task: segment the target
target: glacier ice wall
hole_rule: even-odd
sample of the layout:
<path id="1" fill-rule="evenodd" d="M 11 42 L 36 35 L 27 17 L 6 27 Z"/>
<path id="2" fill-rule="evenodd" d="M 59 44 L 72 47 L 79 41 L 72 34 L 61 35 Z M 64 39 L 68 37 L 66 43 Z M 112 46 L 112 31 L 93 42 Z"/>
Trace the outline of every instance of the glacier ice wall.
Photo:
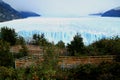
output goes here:
<path id="1" fill-rule="evenodd" d="M 102 38 L 109 37 L 113 36 L 120 35 L 120 18 L 98 17 L 91 17 L 73 18 L 43 18 L 38 17 L 34 18 L 21 19 L 5 22 L 0 23 L 0 27 L 7 26 L 11 28 L 14 28 L 18 33 L 20 35 L 26 38 L 27 39 L 31 39 L 32 35 L 36 33 L 36 34 L 40 34 L 44 33 L 45 37 L 50 41 L 54 41 L 56 43 L 61 40 L 62 40 L 66 43 L 69 43 L 73 38 L 73 37 L 76 33 L 80 33 L 83 38 L 85 44 L 89 44 L 93 42 Z"/>

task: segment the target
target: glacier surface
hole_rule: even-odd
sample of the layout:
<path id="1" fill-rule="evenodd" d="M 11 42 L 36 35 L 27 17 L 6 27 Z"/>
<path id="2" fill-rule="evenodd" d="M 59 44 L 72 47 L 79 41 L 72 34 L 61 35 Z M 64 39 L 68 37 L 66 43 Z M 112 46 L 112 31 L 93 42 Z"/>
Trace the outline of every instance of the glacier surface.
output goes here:
<path id="1" fill-rule="evenodd" d="M 83 38 L 84 43 L 87 45 L 93 42 L 102 38 L 109 37 L 118 36 L 116 35 L 120 36 L 120 18 L 102 17 L 90 17 L 72 18 L 46 18 L 36 17 L 32 18 L 32 17 L 30 18 L 14 20 L 6 22 L 2 22 L 0 23 L 0 27 L 6 26 L 12 28 L 14 28 L 18 34 L 22 36 L 27 40 L 31 39 L 33 34 L 39 34 L 44 33 L 45 37 L 50 41 L 54 41 L 56 43 L 61 40 L 65 42 L 65 43 L 69 43 L 73 38 L 73 37 L 76 33 L 80 33 Z"/>

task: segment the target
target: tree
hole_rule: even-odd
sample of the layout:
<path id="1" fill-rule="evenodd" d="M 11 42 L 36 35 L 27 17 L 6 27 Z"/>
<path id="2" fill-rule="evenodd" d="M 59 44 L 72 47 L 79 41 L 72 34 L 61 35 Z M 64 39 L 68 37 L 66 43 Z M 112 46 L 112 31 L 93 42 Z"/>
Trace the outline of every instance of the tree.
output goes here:
<path id="1" fill-rule="evenodd" d="M 40 35 L 38 34 L 34 34 L 33 37 L 34 42 L 32 43 L 35 45 L 39 45 L 39 43 Z"/>
<path id="2" fill-rule="evenodd" d="M 65 47 L 65 43 L 63 41 L 59 41 L 56 45 L 58 47 L 62 49 L 66 48 Z"/>
<path id="3" fill-rule="evenodd" d="M 73 41 L 69 42 L 71 43 L 67 45 L 67 49 L 72 56 L 78 55 L 83 53 L 84 51 L 84 46 L 83 39 L 80 34 L 78 34 L 78 33 L 74 36 Z"/>
<path id="4" fill-rule="evenodd" d="M 0 29 L 1 39 L 3 40 L 10 43 L 10 45 L 15 45 L 16 41 L 17 34 L 16 34 L 15 30 L 7 27 L 3 27 Z"/>
<path id="5" fill-rule="evenodd" d="M 117 37 L 109 38 L 105 38 L 98 41 L 96 41 L 87 47 L 91 48 L 93 49 L 88 51 L 91 51 L 89 52 L 93 54 L 94 51 L 96 54 L 97 55 L 120 55 L 120 39 L 117 35 Z"/>
<path id="6" fill-rule="evenodd" d="M 57 72 L 58 66 L 58 54 L 56 52 L 56 48 L 53 46 L 49 47 L 46 47 L 45 53 L 43 55 L 43 59 L 44 59 L 42 63 L 42 72 L 44 76 L 44 78 L 49 80 L 54 79 L 55 79 L 55 76 Z M 42 75 L 42 77 L 43 77 L 43 76 Z"/>
<path id="7" fill-rule="evenodd" d="M 25 40 L 22 36 L 18 36 L 20 37 L 17 37 L 16 44 L 21 45 L 25 45 Z"/>
<path id="8" fill-rule="evenodd" d="M 0 40 L 0 66 L 5 66 L 6 67 L 13 66 L 14 62 L 13 56 L 12 53 L 10 53 L 9 49 L 10 51 L 10 47 L 9 43 L 6 42 L 2 40 Z"/>
<path id="9" fill-rule="evenodd" d="M 27 56 L 28 56 L 28 50 L 26 46 L 27 45 L 22 44 L 24 45 L 21 45 L 21 50 L 20 48 L 19 52 L 14 54 L 14 58 L 21 58 Z"/>
<path id="10" fill-rule="evenodd" d="M 33 40 L 32 44 L 37 45 L 43 46 L 42 47 L 47 45 L 49 43 L 46 39 L 44 35 L 45 34 L 38 35 L 40 34 L 34 34 L 33 36 Z"/>
<path id="11" fill-rule="evenodd" d="M 28 50 L 26 46 L 25 45 L 21 45 L 22 47 L 22 49 L 20 49 L 20 53 L 24 56 L 27 56 L 28 54 Z"/>

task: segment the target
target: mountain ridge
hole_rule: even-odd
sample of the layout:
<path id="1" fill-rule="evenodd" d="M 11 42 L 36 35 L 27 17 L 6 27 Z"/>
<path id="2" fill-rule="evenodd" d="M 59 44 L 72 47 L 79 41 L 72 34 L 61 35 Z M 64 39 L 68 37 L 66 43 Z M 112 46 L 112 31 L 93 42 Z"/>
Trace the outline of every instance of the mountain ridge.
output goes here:
<path id="1" fill-rule="evenodd" d="M 6 21 L 14 19 L 17 19 L 21 18 L 20 14 L 18 13 L 20 12 L 18 12 L 12 8 L 12 7 L 1 0 L 0 3 L 0 22 Z"/>
<path id="2" fill-rule="evenodd" d="M 19 13 L 21 14 L 22 18 L 33 17 L 37 16 L 35 17 L 40 16 L 42 16 L 38 14 L 33 12 L 27 11 L 20 11 Z"/>
<path id="3" fill-rule="evenodd" d="M 118 7 L 113 9 L 112 9 L 105 12 L 100 16 L 104 17 L 120 17 L 120 7 Z"/>
<path id="4" fill-rule="evenodd" d="M 22 11 L 18 11 L 14 9 L 8 4 L 1 0 L 0 1 L 0 22 L 9 21 L 9 20 L 18 19 L 25 18 L 29 17 L 40 16 L 39 14 L 32 12 Z"/>

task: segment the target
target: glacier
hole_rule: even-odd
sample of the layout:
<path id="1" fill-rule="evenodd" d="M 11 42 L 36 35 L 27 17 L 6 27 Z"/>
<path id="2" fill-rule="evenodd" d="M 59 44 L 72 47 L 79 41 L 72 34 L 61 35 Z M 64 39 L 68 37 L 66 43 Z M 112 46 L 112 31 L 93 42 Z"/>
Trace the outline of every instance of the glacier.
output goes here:
<path id="1" fill-rule="evenodd" d="M 45 37 L 50 41 L 56 43 L 61 40 L 65 42 L 66 44 L 70 42 L 76 34 L 77 33 L 81 34 L 81 35 L 83 38 L 83 42 L 87 45 L 91 44 L 92 43 L 97 40 L 101 39 L 102 38 L 106 38 L 116 36 L 120 36 L 120 18 L 106 17 L 89 17 L 71 18 L 50 18 L 36 17 L 32 17 L 30 18 L 20 19 L 4 22 L 0 22 L 0 28 L 4 26 L 11 27 L 9 28 L 14 28 L 18 34 L 22 36 L 28 41 L 31 39 L 33 34 L 40 34 L 44 33 Z"/>

